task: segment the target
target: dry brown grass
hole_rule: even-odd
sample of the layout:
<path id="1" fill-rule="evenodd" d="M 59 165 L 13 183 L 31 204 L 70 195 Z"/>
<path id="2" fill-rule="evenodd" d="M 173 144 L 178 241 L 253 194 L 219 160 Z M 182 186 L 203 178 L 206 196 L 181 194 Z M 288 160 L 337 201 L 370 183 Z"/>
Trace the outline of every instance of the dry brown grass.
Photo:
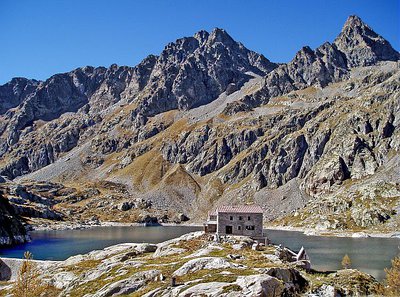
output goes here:
<path id="1" fill-rule="evenodd" d="M 386 284 L 384 291 L 387 296 L 400 296 L 400 256 L 396 256 L 391 262 L 392 262 L 392 267 L 388 269 L 385 269 L 386 277 L 385 282 L 385 286 Z"/>
<path id="2" fill-rule="evenodd" d="M 315 95 L 317 93 L 318 89 L 316 87 L 312 86 L 308 87 L 307 88 L 296 91 L 296 93 L 300 95 L 304 95 L 308 96 Z"/>
<path id="3" fill-rule="evenodd" d="M 59 295 L 59 290 L 42 281 L 40 278 L 40 273 L 36 266 L 32 260 L 32 254 L 26 251 L 24 255 L 25 259 L 18 273 L 17 278 L 14 283 L 11 291 L 13 296 L 24 297 L 51 297 Z"/>
<path id="4" fill-rule="evenodd" d="M 347 269 L 351 267 L 351 261 L 350 257 L 346 254 L 343 258 L 341 262 L 342 267 L 345 269 Z"/>
<path id="5" fill-rule="evenodd" d="M 154 149 L 138 157 L 129 165 L 120 171 L 119 174 L 122 174 L 128 176 L 132 179 L 132 183 L 138 187 L 143 190 L 150 190 L 161 181 L 166 172 L 168 171 L 171 166 L 171 164 L 163 159 L 159 151 Z"/>
<path id="6" fill-rule="evenodd" d="M 193 189 L 194 193 L 198 194 L 201 190 L 201 187 L 191 174 L 189 174 L 181 164 L 178 164 L 174 166 L 169 170 L 168 171 L 163 178 L 162 183 L 167 186 L 170 185 L 179 185 L 187 187 L 191 189 Z"/>

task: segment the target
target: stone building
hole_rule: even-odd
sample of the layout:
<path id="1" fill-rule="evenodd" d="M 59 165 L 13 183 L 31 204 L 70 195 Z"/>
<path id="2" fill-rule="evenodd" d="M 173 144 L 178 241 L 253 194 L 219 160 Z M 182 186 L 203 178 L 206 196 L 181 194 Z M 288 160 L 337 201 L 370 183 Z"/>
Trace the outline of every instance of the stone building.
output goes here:
<path id="1" fill-rule="evenodd" d="M 238 206 L 219 206 L 213 211 L 209 213 L 208 220 L 205 225 L 205 231 L 209 233 L 216 233 L 219 235 L 236 235 L 247 236 L 255 238 L 263 238 L 263 211 L 261 207 L 257 205 L 240 205 Z"/>

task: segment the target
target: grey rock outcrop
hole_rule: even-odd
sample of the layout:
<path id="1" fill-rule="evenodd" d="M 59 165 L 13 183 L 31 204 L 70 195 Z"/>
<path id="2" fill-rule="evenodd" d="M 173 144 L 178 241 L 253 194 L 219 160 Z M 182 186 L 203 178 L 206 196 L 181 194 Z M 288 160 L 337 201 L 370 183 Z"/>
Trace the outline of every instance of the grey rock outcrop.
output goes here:
<path id="1" fill-rule="evenodd" d="M 335 39 L 334 43 L 339 50 L 345 54 L 348 66 L 351 67 L 372 65 L 379 61 L 396 61 L 400 59 L 399 53 L 393 49 L 389 42 L 375 32 L 357 16 L 351 15 L 347 20 L 339 36 Z"/>
<path id="2" fill-rule="evenodd" d="M 82 134 L 91 127 L 101 121 L 101 112 L 122 99 L 131 100 L 143 89 L 148 79 L 156 58 L 155 56 L 150 56 L 134 67 L 112 65 L 108 68 L 102 67 L 93 68 L 89 66 L 76 69 L 68 73 L 58 74 L 43 82 L 15 79 L 0 88 L 0 108 L 7 108 L 16 107 L 15 110 L 5 113 L 0 129 L 0 156 L 8 153 L 13 155 L 13 161 L 1 171 L 6 175 L 11 178 L 37 170 L 53 162 L 63 153 L 68 151 L 77 146 Z M 44 137 L 43 142 L 37 140 Z M 10 94 L 11 87 L 14 93 Z"/>
<path id="3" fill-rule="evenodd" d="M 123 99 L 127 101 L 138 100 L 138 106 L 132 113 L 132 118 L 153 115 L 176 108 L 187 109 L 207 103 L 214 99 L 228 87 L 232 90 L 232 84 L 240 86 L 252 77 L 249 73 L 263 75 L 275 68 L 275 64 L 270 62 L 263 56 L 248 50 L 242 44 L 235 42 L 223 29 L 216 29 L 211 33 L 204 31 L 198 32 L 194 37 L 182 38 L 168 45 L 159 57 L 151 55 L 135 67 L 120 67 L 113 65 L 108 68 L 83 67 L 68 73 L 58 74 L 43 82 L 15 79 L 0 89 L 0 104 L 4 111 L 12 107 L 19 107 L 14 111 L 5 114 L 5 120 L 0 128 L 0 156 L 8 152 L 12 154 L 14 160 L 1 173 L 11 178 L 39 169 L 55 161 L 60 154 L 77 146 L 83 132 L 100 120 L 99 115 L 107 108 Z M 32 139 L 37 139 L 36 131 L 43 121 L 52 121 L 69 112 L 81 114 L 80 116 L 57 120 L 55 125 L 46 126 L 55 139 L 52 143 L 47 141 L 34 145 L 35 154 L 26 149 L 17 149 L 26 142 L 32 148 Z M 149 138 L 160 131 L 154 129 L 141 137 L 137 140 Z M 103 153 L 116 151 L 114 145 L 106 149 Z M 145 120 L 138 125 L 146 124 Z M 56 132 L 62 129 L 62 133 Z"/>
<path id="4" fill-rule="evenodd" d="M 155 270 L 149 270 L 147 271 L 139 272 L 133 275 L 132 277 L 115 282 L 105 286 L 98 291 L 93 297 L 105 297 L 114 296 L 127 295 L 132 293 L 136 291 L 145 286 L 148 281 L 153 279 L 159 275 L 161 271 Z"/>
<path id="5" fill-rule="evenodd" d="M 205 269 L 210 269 L 208 270 L 217 269 L 238 268 L 242 268 L 244 267 L 234 263 L 231 263 L 227 260 L 223 258 L 219 257 L 201 257 L 203 258 L 199 258 L 191 260 L 184 264 L 184 265 L 174 272 L 174 276 L 180 276 L 200 270 Z"/>
<path id="6" fill-rule="evenodd" d="M 198 32 L 192 37 L 183 38 L 167 45 L 155 64 L 153 71 L 149 79 L 150 82 L 146 88 L 150 94 L 144 95 L 138 112 L 147 116 L 177 108 L 185 110 L 207 103 L 215 99 L 223 92 L 231 89 L 232 84 L 240 86 L 252 77 L 246 72 L 251 72 L 258 75 L 264 75 L 276 67 L 276 65 L 257 53 L 248 50 L 241 44 L 235 41 L 222 29 L 217 28 L 210 33 L 203 31 Z"/>
<path id="7" fill-rule="evenodd" d="M 319 86 L 324 87 L 330 83 L 339 81 L 343 79 L 348 78 L 350 69 L 354 67 L 373 65 L 380 61 L 399 61 L 400 55 L 397 51 L 393 49 L 389 42 L 376 33 L 357 16 L 350 16 L 347 20 L 341 32 L 332 44 L 327 42 L 314 50 L 307 46 L 302 48 L 295 56 L 293 60 L 287 64 L 282 65 L 273 71 L 266 75 L 263 88 L 251 96 L 247 96 L 240 101 L 229 104 L 224 112 L 228 114 L 233 114 L 235 110 L 240 111 L 247 108 L 255 107 L 268 102 L 270 98 L 286 94 L 292 91 L 306 88 L 310 86 Z"/>
<path id="8" fill-rule="evenodd" d="M 23 243 L 30 240 L 30 238 L 26 231 L 26 230 L 22 223 L 20 219 L 15 213 L 12 207 L 6 199 L 0 193 L 0 246 L 10 245 L 14 244 Z"/>
<path id="9" fill-rule="evenodd" d="M 242 289 L 242 296 L 268 296 L 266 297 L 273 296 L 279 296 L 283 292 L 284 288 L 283 284 L 277 279 L 273 277 L 268 275 L 264 275 L 260 274 L 261 275 L 256 275 L 242 276 L 238 277 L 236 282 Z"/>
<path id="10" fill-rule="evenodd" d="M 13 78 L 11 81 L 1 86 L 0 87 L 0 114 L 3 114 L 10 109 L 16 107 L 29 95 L 34 92 L 39 82 L 35 80 L 31 80 L 24 78 Z M 3 131 L 2 126 L 0 126 L 0 131 Z"/>
<path id="11" fill-rule="evenodd" d="M 226 287 L 230 285 L 230 283 L 220 282 L 207 282 L 209 283 L 205 283 L 197 284 L 185 290 L 181 293 L 177 296 L 179 297 L 190 296 L 224 296 L 224 287 Z"/>

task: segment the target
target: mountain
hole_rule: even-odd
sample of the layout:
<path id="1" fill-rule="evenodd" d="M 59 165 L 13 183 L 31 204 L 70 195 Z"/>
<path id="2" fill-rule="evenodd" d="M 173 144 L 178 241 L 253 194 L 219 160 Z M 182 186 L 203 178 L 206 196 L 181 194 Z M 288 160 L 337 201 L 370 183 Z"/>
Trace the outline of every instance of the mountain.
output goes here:
<path id="1" fill-rule="evenodd" d="M 388 41 L 387 41 L 381 36 L 376 33 L 357 16 L 352 15 L 348 18 L 339 36 L 335 39 L 334 44 L 339 50 L 345 54 L 348 66 L 350 67 L 365 66 L 372 65 L 380 61 L 397 61 L 400 57 L 398 52 L 393 49 Z"/>
<path id="2" fill-rule="evenodd" d="M 225 203 L 257 202 L 265 209 L 267 219 L 280 224 L 315 226 L 319 228 L 379 228 L 396 229 L 400 221 L 398 214 L 400 205 L 399 166 L 399 54 L 386 40 L 355 16 L 350 16 L 339 35 L 332 43 L 326 42 L 314 50 L 307 46 L 300 49 L 288 64 L 277 64 L 243 46 L 222 29 L 215 29 L 211 32 L 202 31 L 168 44 L 159 56 L 150 55 L 137 66 L 84 67 L 40 81 L 17 78 L 0 87 L 0 174 L 9 180 L 4 187 L 23 185 L 30 197 L 43 197 L 54 201 L 46 206 L 65 220 L 105 220 L 140 221 L 156 219 L 173 221 L 188 216 L 193 220 L 201 220 L 214 205 Z M 48 183 L 46 192 L 38 185 L 38 181 Z M 21 197 L 7 189 L 8 197 Z M 41 213 L 33 212 L 42 219 L 49 215 Z"/>
<path id="3" fill-rule="evenodd" d="M 373 65 L 380 61 L 398 61 L 400 57 L 399 53 L 393 49 L 389 42 L 376 33 L 357 16 L 350 16 L 344 25 L 341 32 L 333 43 L 326 42 L 315 50 L 307 46 L 302 48 L 295 56 L 293 60 L 287 64 L 282 65 L 270 73 L 265 78 L 264 85 L 262 89 L 251 96 L 247 97 L 240 101 L 232 103 L 226 110 L 228 114 L 236 111 L 240 111 L 244 109 L 253 107 L 267 103 L 269 98 L 279 96 L 295 90 L 303 89 L 309 86 L 316 86 L 325 87 L 330 83 L 340 81 L 349 77 L 349 73 L 351 69 L 356 67 Z"/>

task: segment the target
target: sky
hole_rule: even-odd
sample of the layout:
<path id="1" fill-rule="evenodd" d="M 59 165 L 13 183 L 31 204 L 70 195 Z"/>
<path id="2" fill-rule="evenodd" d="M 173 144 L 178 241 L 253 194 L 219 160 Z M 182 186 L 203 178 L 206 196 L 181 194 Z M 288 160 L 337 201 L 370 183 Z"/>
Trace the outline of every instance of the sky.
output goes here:
<path id="1" fill-rule="evenodd" d="M 13 77 L 24 77 L 43 80 L 54 74 L 64 72 L 87 65 L 108 67 L 113 64 L 134 66 L 149 54 L 159 54 L 166 44 L 184 36 L 192 36 L 195 32 L 204 29 L 209 31 L 216 27 L 225 29 L 234 39 L 243 43 L 247 48 L 259 52 L 274 62 L 289 62 L 301 47 L 307 45 L 314 48 L 326 41 L 332 41 L 338 35 L 348 15 L 357 14 L 378 33 L 388 40 L 396 50 L 400 50 L 400 0 L 310 0 L 306 1 L 292 0 L 288 1 L 280 0 L 174 0 L 46 0 L 0 0 L 0 85 L 5 83 Z"/>

